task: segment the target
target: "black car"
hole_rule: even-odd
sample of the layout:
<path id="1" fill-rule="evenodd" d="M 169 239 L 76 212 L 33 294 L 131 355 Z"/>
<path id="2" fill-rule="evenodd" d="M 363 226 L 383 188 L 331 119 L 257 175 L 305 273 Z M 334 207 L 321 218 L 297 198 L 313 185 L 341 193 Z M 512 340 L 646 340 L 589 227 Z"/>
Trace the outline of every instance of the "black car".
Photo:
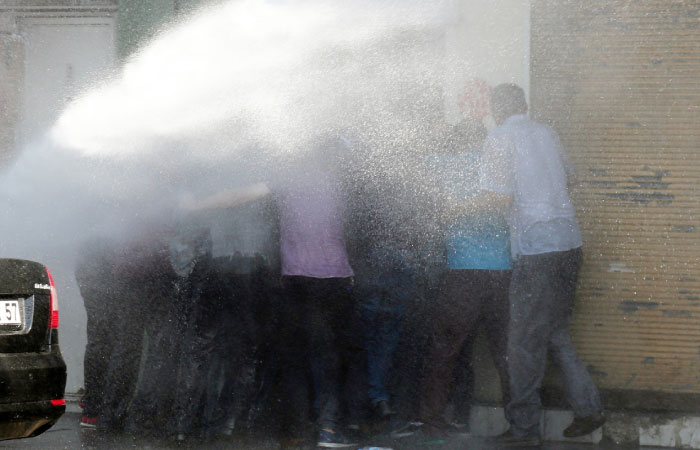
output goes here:
<path id="1" fill-rule="evenodd" d="M 44 265 L 31 261 L 15 259 L 0 259 L 0 440 L 30 437 L 41 434 L 52 426 L 65 411 L 64 391 L 66 380 L 66 368 L 58 344 L 58 309 L 56 292 L 51 274 Z"/>

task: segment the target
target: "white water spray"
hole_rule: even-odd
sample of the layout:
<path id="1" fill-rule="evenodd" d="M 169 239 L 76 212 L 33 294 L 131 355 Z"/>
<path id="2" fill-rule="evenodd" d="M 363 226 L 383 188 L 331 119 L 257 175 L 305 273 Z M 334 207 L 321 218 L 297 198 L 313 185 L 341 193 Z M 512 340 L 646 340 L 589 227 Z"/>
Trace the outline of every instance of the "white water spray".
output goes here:
<path id="1" fill-rule="evenodd" d="M 158 142 L 196 139 L 202 148 L 197 153 L 200 159 L 231 157 L 236 148 L 251 146 L 288 150 L 298 148 L 319 133 L 342 128 L 376 126 L 378 122 L 387 120 L 386 110 L 391 107 L 406 84 L 428 85 L 440 82 L 442 50 L 439 43 L 429 49 L 415 38 L 419 32 L 430 41 L 445 19 L 447 8 L 439 2 L 335 1 L 316 2 L 306 1 L 274 2 L 259 0 L 230 1 L 200 12 L 191 19 L 163 33 L 129 60 L 119 75 L 69 104 L 50 133 L 56 144 L 90 155 L 125 157 L 163 147 Z M 411 123 L 396 127 L 410 129 Z"/>

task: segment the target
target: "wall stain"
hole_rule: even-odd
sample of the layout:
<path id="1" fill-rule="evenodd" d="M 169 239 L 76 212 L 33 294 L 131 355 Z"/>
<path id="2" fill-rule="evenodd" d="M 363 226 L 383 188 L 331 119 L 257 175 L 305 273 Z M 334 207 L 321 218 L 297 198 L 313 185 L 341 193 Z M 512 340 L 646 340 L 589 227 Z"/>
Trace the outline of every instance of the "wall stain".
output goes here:
<path id="1" fill-rule="evenodd" d="M 692 317 L 692 313 L 688 311 L 677 311 L 663 310 L 662 312 L 664 316 L 669 317 Z"/>
<path id="2" fill-rule="evenodd" d="M 638 205 L 646 206 L 655 201 L 659 206 L 668 206 L 672 204 L 675 199 L 675 195 L 671 194 L 667 194 L 653 193 L 649 194 L 645 193 L 604 193 L 603 196 L 613 199 L 634 203 Z"/>
<path id="3" fill-rule="evenodd" d="M 677 226 L 673 226 L 672 229 L 673 231 L 682 232 L 692 232 L 696 231 L 696 227 L 691 225 L 686 226 L 682 226 L 676 225 Z"/>
<path id="4" fill-rule="evenodd" d="M 632 314 L 637 312 L 640 309 L 644 309 L 651 310 L 658 309 L 659 305 L 659 302 L 640 301 L 628 300 L 624 300 L 618 305 L 618 309 L 626 313 Z"/>
<path id="5" fill-rule="evenodd" d="M 586 366 L 587 371 L 593 376 L 604 378 L 608 376 L 609 375 L 605 372 L 597 370 L 597 369 L 594 365 L 590 364 Z"/>
<path id="6" fill-rule="evenodd" d="M 670 185 L 670 183 L 666 183 L 655 181 L 635 181 L 635 185 L 631 186 L 625 186 L 624 189 L 667 189 Z"/>

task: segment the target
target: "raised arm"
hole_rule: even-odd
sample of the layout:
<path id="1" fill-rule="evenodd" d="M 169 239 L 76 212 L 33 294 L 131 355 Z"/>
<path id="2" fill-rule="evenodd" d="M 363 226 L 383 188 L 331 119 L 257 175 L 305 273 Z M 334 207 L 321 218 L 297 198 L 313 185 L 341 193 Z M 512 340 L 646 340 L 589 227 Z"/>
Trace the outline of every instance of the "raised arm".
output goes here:
<path id="1" fill-rule="evenodd" d="M 204 210 L 232 208 L 258 199 L 270 194 L 271 192 L 266 183 L 259 183 L 251 185 L 219 192 L 207 197 L 201 199 L 197 199 L 190 194 L 183 196 L 180 202 L 181 209 L 191 212 Z"/>

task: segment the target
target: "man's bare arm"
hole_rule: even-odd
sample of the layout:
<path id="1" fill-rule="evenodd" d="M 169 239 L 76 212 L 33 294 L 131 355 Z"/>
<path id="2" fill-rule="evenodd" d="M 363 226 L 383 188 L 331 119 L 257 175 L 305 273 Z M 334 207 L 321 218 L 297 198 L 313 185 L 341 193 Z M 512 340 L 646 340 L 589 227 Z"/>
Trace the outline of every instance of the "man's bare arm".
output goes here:
<path id="1" fill-rule="evenodd" d="M 268 186 L 264 183 L 258 183 L 248 186 L 229 190 L 216 193 L 208 197 L 201 199 L 197 199 L 191 195 L 187 195 L 182 198 L 180 203 L 180 207 L 185 210 L 190 212 L 215 209 L 223 209 L 232 208 L 258 199 L 270 194 L 271 192 Z"/>

